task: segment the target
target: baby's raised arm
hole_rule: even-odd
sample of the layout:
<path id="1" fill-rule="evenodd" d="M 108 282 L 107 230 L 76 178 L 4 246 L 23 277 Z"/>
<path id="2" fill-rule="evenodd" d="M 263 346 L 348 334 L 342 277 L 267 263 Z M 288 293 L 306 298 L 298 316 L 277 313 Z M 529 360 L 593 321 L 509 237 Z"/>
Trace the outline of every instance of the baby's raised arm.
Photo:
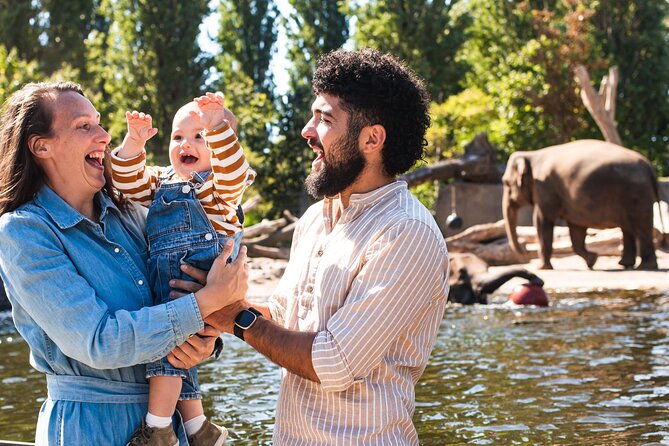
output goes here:
<path id="1" fill-rule="evenodd" d="M 152 126 L 152 117 L 148 114 L 142 112 L 134 111 L 130 112 L 126 111 L 126 119 L 128 128 L 128 132 L 125 137 L 121 145 L 119 150 L 116 154 L 119 158 L 126 159 L 132 158 L 141 153 L 144 148 L 146 142 L 157 133 L 157 129 Z"/>
<path id="2" fill-rule="evenodd" d="M 230 110 L 225 107 L 224 100 L 224 96 L 220 93 L 215 93 L 207 92 L 205 95 L 195 98 L 194 101 L 198 106 L 200 112 L 190 111 L 191 115 L 205 130 L 210 131 L 220 128 L 223 124 L 227 120 L 231 128 L 236 132 L 237 123 L 235 117 Z"/>

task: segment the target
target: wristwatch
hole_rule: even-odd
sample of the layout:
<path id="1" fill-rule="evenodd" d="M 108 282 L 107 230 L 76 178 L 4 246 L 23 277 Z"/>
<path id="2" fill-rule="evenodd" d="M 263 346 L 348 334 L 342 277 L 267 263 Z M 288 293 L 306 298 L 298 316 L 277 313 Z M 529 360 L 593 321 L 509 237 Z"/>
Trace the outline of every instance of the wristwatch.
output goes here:
<path id="1" fill-rule="evenodd" d="M 233 331 L 235 336 L 244 341 L 244 332 L 253 326 L 256 321 L 258 317 L 262 317 L 262 313 L 255 308 L 251 307 L 247 309 L 240 312 L 235 318 Z"/>

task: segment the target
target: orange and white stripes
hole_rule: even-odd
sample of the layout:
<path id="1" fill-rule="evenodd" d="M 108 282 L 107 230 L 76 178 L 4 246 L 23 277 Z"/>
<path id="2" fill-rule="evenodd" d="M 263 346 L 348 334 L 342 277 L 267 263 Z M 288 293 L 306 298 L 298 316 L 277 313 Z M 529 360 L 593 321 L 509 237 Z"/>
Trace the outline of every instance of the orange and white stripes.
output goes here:
<path id="1" fill-rule="evenodd" d="M 211 152 L 211 166 L 212 172 L 197 192 L 197 197 L 215 230 L 223 234 L 231 235 L 242 230 L 242 225 L 237 216 L 237 209 L 241 202 L 243 193 L 254 181 L 256 174 L 250 167 L 235 133 L 226 121 L 222 128 L 204 134 L 204 139 Z M 126 159 L 119 158 L 113 150 L 111 159 L 113 185 L 129 199 L 148 207 L 152 200 L 159 186 L 160 178 L 168 167 L 146 166 L 146 155 L 144 151 L 134 158 Z"/>

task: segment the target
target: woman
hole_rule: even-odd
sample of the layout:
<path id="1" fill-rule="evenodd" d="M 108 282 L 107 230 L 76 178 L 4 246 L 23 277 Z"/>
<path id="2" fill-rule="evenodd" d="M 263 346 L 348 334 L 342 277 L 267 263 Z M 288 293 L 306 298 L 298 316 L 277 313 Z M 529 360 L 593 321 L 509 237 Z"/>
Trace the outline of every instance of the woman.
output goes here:
<path id="1" fill-rule="evenodd" d="M 31 365 L 47 375 L 48 397 L 40 411 L 36 435 L 36 444 L 61 445 L 125 444 L 146 413 L 148 389 L 143 364 L 158 359 L 171 351 L 170 358 L 176 367 L 191 366 L 212 350 L 217 331 L 204 326 L 203 319 L 219 308 L 217 296 L 233 296 L 241 300 L 246 292 L 245 249 L 241 249 L 237 260 L 226 267 L 224 260 L 216 261 L 207 277 L 208 286 L 166 304 L 153 306 L 146 270 L 147 246 L 144 234 L 144 216 L 139 208 L 129 203 L 122 203 L 106 181 L 103 161 L 110 136 L 99 124 L 100 116 L 76 83 L 41 83 L 26 85 L 8 99 L 0 121 L 0 271 L 12 304 L 15 326 L 31 348 Z M 197 285 L 177 281 L 176 286 L 187 291 L 198 289 Z M 233 247 L 226 246 L 220 258 L 227 259 Z M 185 436 L 180 432 L 181 444 L 186 444 Z M 197 332 L 206 337 L 190 337 Z"/>

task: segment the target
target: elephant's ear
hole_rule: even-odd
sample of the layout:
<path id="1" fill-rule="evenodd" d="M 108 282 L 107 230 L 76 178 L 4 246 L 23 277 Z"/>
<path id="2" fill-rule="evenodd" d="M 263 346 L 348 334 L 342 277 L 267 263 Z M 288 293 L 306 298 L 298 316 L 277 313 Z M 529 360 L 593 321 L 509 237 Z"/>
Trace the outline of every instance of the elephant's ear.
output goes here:
<path id="1" fill-rule="evenodd" d="M 527 185 L 531 174 L 531 172 L 528 159 L 524 157 L 518 156 L 514 162 L 514 167 L 517 173 L 516 181 L 518 187 L 522 189 L 523 187 Z"/>

